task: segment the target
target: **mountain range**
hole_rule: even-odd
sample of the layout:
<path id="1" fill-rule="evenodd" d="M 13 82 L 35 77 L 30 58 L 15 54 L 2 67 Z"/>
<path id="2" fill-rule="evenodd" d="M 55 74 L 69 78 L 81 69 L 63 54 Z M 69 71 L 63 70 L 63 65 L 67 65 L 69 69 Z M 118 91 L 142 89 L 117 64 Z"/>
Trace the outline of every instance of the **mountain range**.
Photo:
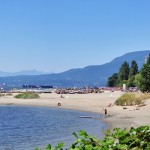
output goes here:
<path id="1" fill-rule="evenodd" d="M 44 72 L 35 70 L 22 70 L 24 71 L 15 72 L 11 73 L 13 72 L 8 72 L 0 71 L 0 77 L 12 76 L 25 75 L 37 75 L 46 74 Z"/>
<path id="2" fill-rule="evenodd" d="M 108 77 L 115 73 L 119 72 L 119 69 L 125 60 L 126 61 L 130 64 L 134 59 L 137 63 L 140 70 L 145 61 L 145 57 L 149 55 L 150 54 L 150 50 L 144 50 L 142 51 L 137 51 L 125 54 L 121 56 L 116 58 L 109 62 L 105 64 L 99 65 L 91 65 L 84 68 L 78 68 L 59 73 L 43 74 L 37 75 L 39 74 L 29 75 L 31 74 L 25 75 L 18 75 L 14 76 L 0 77 L 0 83 L 4 83 L 7 85 L 14 87 L 20 87 L 24 84 L 31 84 L 42 85 L 40 84 L 49 85 L 53 85 L 59 87 L 71 87 L 75 86 L 82 87 L 87 85 L 90 86 L 105 86 L 107 82 Z"/>

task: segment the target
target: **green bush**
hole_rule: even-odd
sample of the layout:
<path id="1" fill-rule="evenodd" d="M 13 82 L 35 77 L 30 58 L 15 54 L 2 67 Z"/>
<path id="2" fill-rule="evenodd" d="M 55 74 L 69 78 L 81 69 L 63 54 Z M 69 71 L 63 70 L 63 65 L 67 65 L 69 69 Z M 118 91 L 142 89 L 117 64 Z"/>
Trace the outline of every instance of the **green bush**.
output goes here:
<path id="1" fill-rule="evenodd" d="M 40 98 L 38 94 L 36 93 L 23 93 L 16 95 L 15 98 L 20 99 L 36 99 Z"/>
<path id="2" fill-rule="evenodd" d="M 142 103 L 144 99 L 150 98 L 150 94 L 146 93 L 145 94 L 143 93 L 126 93 L 124 94 L 119 98 L 115 101 L 115 105 L 125 106 L 125 105 L 129 106 L 134 105 L 138 105 Z"/>
<path id="3" fill-rule="evenodd" d="M 78 135 L 75 133 L 72 134 L 75 136 L 76 140 L 71 146 L 68 150 L 150 150 L 150 126 L 140 126 L 142 127 L 134 128 L 133 127 L 128 131 L 125 129 L 115 128 L 112 134 L 109 130 L 105 133 L 105 137 L 103 140 L 99 140 L 95 137 L 89 135 L 84 131 L 79 131 L 79 135 Z M 46 150 L 63 150 L 64 143 L 61 143 L 54 147 L 53 149 L 50 144 L 44 149 Z M 36 148 L 35 150 L 41 150 L 40 148 Z"/>
<path id="4" fill-rule="evenodd" d="M 135 100 L 136 102 L 135 94 L 126 94 L 128 93 L 124 94 L 119 98 L 115 101 L 115 105 L 119 105 L 123 106 L 128 105 L 129 106 L 134 104 L 135 102 L 136 104 Z"/>

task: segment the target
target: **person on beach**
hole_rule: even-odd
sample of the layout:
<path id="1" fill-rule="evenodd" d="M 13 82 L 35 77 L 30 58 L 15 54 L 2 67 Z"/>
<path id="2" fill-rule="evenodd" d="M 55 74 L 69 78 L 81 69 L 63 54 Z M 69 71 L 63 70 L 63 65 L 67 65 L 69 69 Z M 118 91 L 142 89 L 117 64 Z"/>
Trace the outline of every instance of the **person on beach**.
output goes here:
<path id="1" fill-rule="evenodd" d="M 107 109 L 105 107 L 104 110 L 105 115 L 107 115 Z"/>
<path id="2" fill-rule="evenodd" d="M 61 103 L 58 102 L 57 106 L 61 106 Z"/>

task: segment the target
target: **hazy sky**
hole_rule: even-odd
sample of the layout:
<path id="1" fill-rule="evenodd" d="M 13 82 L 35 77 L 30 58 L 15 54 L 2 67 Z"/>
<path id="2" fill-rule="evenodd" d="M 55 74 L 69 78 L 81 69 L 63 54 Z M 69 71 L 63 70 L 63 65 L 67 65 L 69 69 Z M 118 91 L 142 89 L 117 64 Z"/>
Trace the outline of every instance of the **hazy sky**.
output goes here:
<path id="1" fill-rule="evenodd" d="M 99 65 L 110 61 L 115 58 L 128 52 L 150 49 L 150 0 L 0 0 L 0 71 L 9 71 L 13 72 L 23 70 L 37 69 L 38 70 L 48 72 L 59 72 L 74 68 L 81 68 L 90 65 Z"/>

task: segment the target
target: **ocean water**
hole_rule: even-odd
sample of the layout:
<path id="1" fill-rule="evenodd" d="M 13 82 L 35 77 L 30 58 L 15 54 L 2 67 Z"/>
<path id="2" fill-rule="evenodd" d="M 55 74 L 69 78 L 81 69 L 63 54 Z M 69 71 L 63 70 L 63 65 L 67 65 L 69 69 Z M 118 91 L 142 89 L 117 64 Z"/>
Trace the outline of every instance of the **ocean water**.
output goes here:
<path id="1" fill-rule="evenodd" d="M 102 131 L 105 130 L 107 125 L 103 123 L 99 120 L 100 116 L 99 114 L 90 113 L 71 110 L 66 110 L 58 108 L 53 109 L 53 108 L 38 107 L 6 106 L 0 106 L 0 150 L 33 150 L 37 147 L 44 149 L 45 146 L 50 143 L 53 146 L 60 142 L 64 142 L 66 147 L 76 140 L 72 134 L 74 132 L 78 133 L 79 130 L 86 130 L 90 134 L 96 136 L 98 139 L 103 137 Z M 78 116 L 94 116 L 94 118 L 81 118 Z"/>

